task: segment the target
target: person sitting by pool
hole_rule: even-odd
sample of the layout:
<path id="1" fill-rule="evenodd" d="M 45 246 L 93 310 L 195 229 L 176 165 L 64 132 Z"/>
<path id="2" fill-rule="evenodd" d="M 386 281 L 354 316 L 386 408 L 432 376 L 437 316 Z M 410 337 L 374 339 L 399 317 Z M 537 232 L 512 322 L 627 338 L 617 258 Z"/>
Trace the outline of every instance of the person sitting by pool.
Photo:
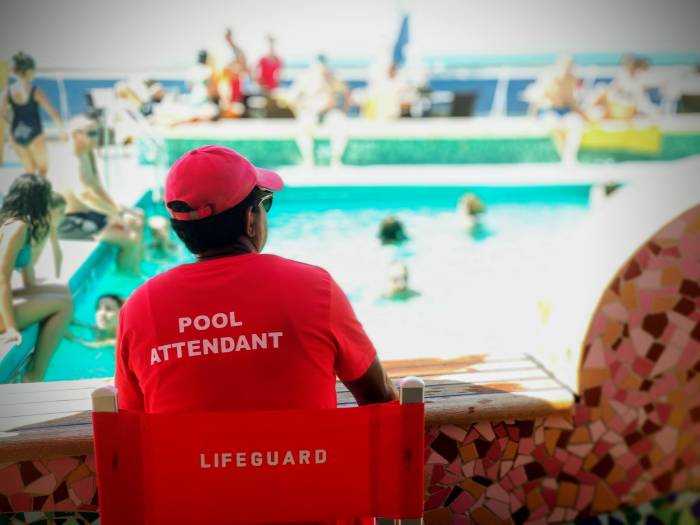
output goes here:
<path id="1" fill-rule="evenodd" d="M 13 56 L 13 72 L 17 79 L 6 91 L 0 102 L 0 119 L 6 120 L 10 107 L 12 111 L 11 126 L 11 143 L 26 172 L 46 175 L 48 170 L 48 152 L 39 110 L 40 106 L 46 111 L 57 126 L 61 140 L 66 141 L 67 136 L 63 128 L 63 123 L 61 117 L 53 107 L 45 93 L 33 83 L 36 65 L 34 59 L 22 51 Z"/>
<path id="2" fill-rule="evenodd" d="M 591 102 L 590 113 L 603 119 L 614 120 L 629 120 L 639 116 L 653 116 L 658 115 L 659 111 L 649 97 L 643 77 L 650 67 L 650 62 L 646 58 L 634 55 L 626 55 L 623 59 L 623 66 L 608 86 L 601 86 Z"/>
<path id="3" fill-rule="evenodd" d="M 35 174 L 24 174 L 13 181 L 0 209 L 0 346 L 6 348 L 22 344 L 21 330 L 38 323 L 40 329 L 33 355 L 24 378 L 25 381 L 40 381 L 44 376 L 50 360 L 73 314 L 72 298 L 67 286 L 58 284 L 39 283 L 34 273 L 34 266 L 52 229 L 52 192 L 51 185 L 46 178 Z M 12 291 L 11 277 L 14 269 L 22 273 L 23 287 Z M 54 219 L 60 217 L 60 199 L 53 198 L 55 205 L 58 209 L 53 212 Z"/>
<path id="4" fill-rule="evenodd" d="M 408 237 L 406 233 L 402 222 L 394 215 L 389 215 L 382 220 L 379 227 L 378 237 L 383 245 L 400 244 L 408 239 Z"/>
<path id="5" fill-rule="evenodd" d="M 583 131 L 581 123 L 589 119 L 579 103 L 578 98 L 579 81 L 574 72 L 574 62 L 572 57 L 568 55 L 562 55 L 554 68 L 553 72 L 548 72 L 538 79 L 536 83 L 527 90 L 526 94 L 529 104 L 528 114 L 532 116 L 539 116 L 555 122 L 553 133 L 554 142 L 562 160 L 568 163 L 575 161 Z"/>
<path id="6" fill-rule="evenodd" d="M 81 338 L 75 335 L 71 332 L 66 332 L 66 338 L 76 342 L 88 348 L 98 349 L 103 348 L 114 347 L 118 323 L 119 313 L 125 301 L 124 298 L 118 295 L 108 293 L 100 296 L 97 301 L 94 324 L 77 321 L 73 321 L 73 325 L 90 330 L 92 338 L 88 339 Z"/>
<path id="7" fill-rule="evenodd" d="M 480 216 L 484 214 L 486 210 L 484 203 L 473 193 L 466 193 L 460 197 L 457 206 L 457 215 L 459 219 L 470 233 L 475 229 L 480 222 Z"/>
<path id="8" fill-rule="evenodd" d="M 347 141 L 346 124 L 346 117 L 351 105 L 350 89 L 346 83 L 337 77 L 330 67 L 326 56 L 320 53 L 312 65 L 297 78 L 290 91 L 288 101 L 299 124 L 299 132 L 297 138 L 297 144 L 302 155 L 302 161 L 305 166 L 314 166 L 314 139 L 319 126 L 322 122 L 328 125 L 331 147 L 331 166 L 340 166 Z"/>
<path id="9" fill-rule="evenodd" d="M 171 225 L 169 219 L 160 215 L 154 215 L 149 218 L 147 223 L 151 241 L 147 246 L 151 255 L 158 259 L 167 258 L 177 251 L 177 244 L 171 240 Z"/>
<path id="10" fill-rule="evenodd" d="M 336 375 L 343 381 L 360 405 L 397 399 L 396 390 L 388 379 L 372 345 L 342 290 L 324 269 L 275 256 L 261 254 L 268 238 L 268 217 L 275 192 L 284 186 L 278 173 L 257 168 L 237 152 L 221 146 L 205 146 L 189 151 L 173 164 L 166 179 L 164 197 L 176 233 L 198 261 L 181 265 L 154 277 L 133 292 L 121 310 L 117 335 L 115 384 L 118 391 L 118 408 L 153 413 L 196 411 L 275 410 L 336 407 Z"/>
<path id="11" fill-rule="evenodd" d="M 382 294 L 382 298 L 397 301 L 405 301 L 421 294 L 409 287 L 409 273 L 407 265 L 399 261 L 395 261 L 390 265 L 388 274 L 389 280 L 389 284 Z"/>
<path id="12" fill-rule="evenodd" d="M 94 153 L 96 142 L 88 127 L 79 127 L 73 132 L 74 150 L 79 162 L 79 177 L 76 183 L 77 187 L 66 188 L 65 194 L 67 205 L 65 218 L 58 231 L 60 238 L 74 239 L 99 240 L 118 247 L 117 266 L 120 271 L 138 275 L 143 254 L 143 246 L 144 220 L 143 211 L 138 209 L 130 209 L 119 205 L 105 189 L 97 172 L 97 164 Z"/>

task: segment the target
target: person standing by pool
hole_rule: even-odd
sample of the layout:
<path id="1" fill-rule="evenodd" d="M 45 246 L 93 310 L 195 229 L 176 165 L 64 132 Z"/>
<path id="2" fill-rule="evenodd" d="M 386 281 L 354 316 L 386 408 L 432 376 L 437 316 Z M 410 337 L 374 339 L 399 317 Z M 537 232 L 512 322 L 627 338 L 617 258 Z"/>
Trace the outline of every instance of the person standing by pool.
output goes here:
<path id="1" fill-rule="evenodd" d="M 205 146 L 186 153 L 170 168 L 165 187 L 165 202 L 172 219 L 173 229 L 198 260 L 158 275 L 137 289 L 122 308 L 117 337 L 115 381 L 120 408 L 152 413 L 198 411 L 268 410 L 336 407 L 336 375 L 344 382 L 359 404 L 396 400 L 396 390 L 388 379 L 372 345 L 342 290 L 324 269 L 272 255 L 261 254 L 268 236 L 268 214 L 272 208 L 273 192 L 282 189 L 283 182 L 277 173 L 255 167 L 246 159 L 231 149 L 218 146 Z"/>
<path id="2" fill-rule="evenodd" d="M 36 323 L 41 325 L 33 357 L 24 381 L 38 381 L 43 378 L 50 360 L 73 314 L 72 298 L 66 285 L 38 283 L 34 274 L 34 266 L 52 229 L 52 212 L 51 208 L 52 194 L 51 186 L 47 179 L 35 174 L 23 174 L 13 182 L 0 209 L 0 345 L 14 346 L 23 343 L 20 331 Z M 21 271 L 24 287 L 18 290 L 12 290 L 11 278 L 13 270 Z M 62 199 L 54 199 L 55 207 L 60 209 Z"/>
<path id="3" fill-rule="evenodd" d="M 225 39 L 231 50 L 232 57 L 226 68 L 228 74 L 230 91 L 229 100 L 231 104 L 231 110 L 235 116 L 241 116 L 245 110 L 244 103 L 245 94 L 244 91 L 244 84 L 245 78 L 248 73 L 248 69 L 246 56 L 242 49 L 235 43 L 232 29 L 226 29 Z"/>
<path id="4" fill-rule="evenodd" d="M 277 54 L 275 48 L 275 39 L 272 35 L 268 35 L 268 53 L 259 59 L 257 66 L 257 83 L 265 95 L 269 96 L 273 91 L 279 87 L 280 81 L 280 76 L 283 65 L 281 58 Z"/>
<path id="5" fill-rule="evenodd" d="M 36 65 L 34 59 L 22 51 L 13 56 L 13 72 L 18 80 L 9 87 L 0 103 L 0 118 L 5 119 L 10 108 L 12 110 L 11 127 L 11 142 L 26 172 L 46 175 L 48 170 L 48 151 L 39 112 L 40 107 L 46 111 L 59 129 L 59 136 L 62 141 L 66 141 L 67 137 L 61 117 L 51 104 L 44 92 L 33 84 Z"/>

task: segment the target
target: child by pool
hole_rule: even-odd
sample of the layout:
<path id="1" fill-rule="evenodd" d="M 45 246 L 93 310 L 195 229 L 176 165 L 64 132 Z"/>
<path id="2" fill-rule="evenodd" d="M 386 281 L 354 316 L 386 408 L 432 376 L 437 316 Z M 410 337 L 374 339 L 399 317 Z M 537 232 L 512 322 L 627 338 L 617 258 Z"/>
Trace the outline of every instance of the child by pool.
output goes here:
<path id="1" fill-rule="evenodd" d="M 77 321 L 72 322 L 72 326 L 84 328 L 91 332 L 91 339 L 87 339 L 77 336 L 71 332 L 67 332 L 66 337 L 68 339 L 77 342 L 86 347 L 96 349 L 110 347 L 114 347 L 116 335 L 119 313 L 125 301 L 124 297 L 109 293 L 101 295 L 98 299 L 96 307 L 94 324 Z"/>

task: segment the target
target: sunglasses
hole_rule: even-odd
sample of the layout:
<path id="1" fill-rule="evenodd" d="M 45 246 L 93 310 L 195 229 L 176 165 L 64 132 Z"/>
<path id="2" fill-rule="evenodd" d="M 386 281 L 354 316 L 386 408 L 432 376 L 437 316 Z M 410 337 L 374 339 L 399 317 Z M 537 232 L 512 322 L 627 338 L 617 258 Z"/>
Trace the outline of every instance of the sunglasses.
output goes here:
<path id="1" fill-rule="evenodd" d="M 269 212 L 272 206 L 273 200 L 273 195 L 271 192 L 267 193 L 257 202 L 256 207 L 260 206 L 267 212 Z"/>

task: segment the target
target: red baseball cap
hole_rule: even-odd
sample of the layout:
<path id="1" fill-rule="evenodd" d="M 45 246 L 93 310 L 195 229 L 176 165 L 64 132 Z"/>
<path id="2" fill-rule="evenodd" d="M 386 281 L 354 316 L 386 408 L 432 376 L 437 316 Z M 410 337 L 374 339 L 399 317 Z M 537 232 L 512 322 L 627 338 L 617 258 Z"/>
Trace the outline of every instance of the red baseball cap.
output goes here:
<path id="1" fill-rule="evenodd" d="M 276 191 L 282 189 L 284 184 L 280 176 L 273 171 L 257 168 L 243 156 L 230 148 L 214 145 L 208 145 L 189 151 L 174 163 L 169 171 L 165 185 L 165 206 L 174 201 L 183 201 L 194 211 L 184 212 L 177 212 L 167 208 L 173 218 L 179 220 L 197 220 L 218 214 L 231 208 L 242 202 L 256 186 L 269 190 Z"/>

